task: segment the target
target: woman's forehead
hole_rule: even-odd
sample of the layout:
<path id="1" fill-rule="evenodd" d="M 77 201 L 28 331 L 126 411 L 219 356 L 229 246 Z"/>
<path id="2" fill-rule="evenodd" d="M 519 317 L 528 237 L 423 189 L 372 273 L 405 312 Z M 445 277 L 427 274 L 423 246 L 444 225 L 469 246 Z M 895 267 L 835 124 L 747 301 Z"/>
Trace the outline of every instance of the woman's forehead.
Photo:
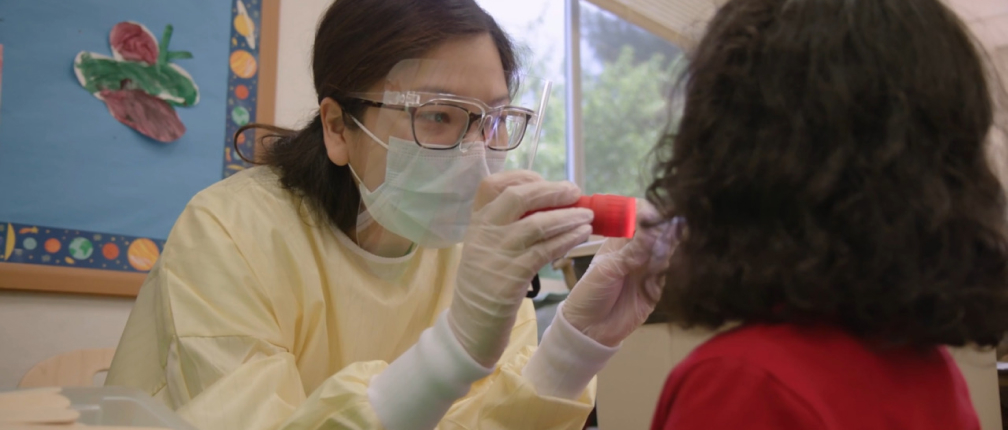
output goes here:
<path id="1" fill-rule="evenodd" d="M 451 94 L 480 100 L 485 103 L 498 102 L 503 98 L 507 101 L 509 94 L 506 82 L 503 78 L 497 79 L 487 79 L 485 75 L 473 74 L 469 75 L 461 74 L 456 76 L 433 75 L 414 80 L 410 85 L 401 87 L 402 90 L 432 93 Z"/>
<path id="2" fill-rule="evenodd" d="M 496 48 L 488 38 L 484 41 L 476 40 L 467 40 L 447 43 L 421 59 L 404 60 L 394 67 L 386 79 L 389 89 L 397 91 L 414 91 L 446 93 L 479 99 L 487 103 L 509 96 L 507 80 Z"/>
<path id="3" fill-rule="evenodd" d="M 490 97 L 489 101 L 498 97 L 508 95 L 507 83 L 502 70 L 488 67 L 468 67 L 444 64 L 428 64 L 428 66 L 413 70 L 409 73 L 390 76 L 388 83 L 398 91 L 414 91 L 446 93 L 481 99 Z"/>

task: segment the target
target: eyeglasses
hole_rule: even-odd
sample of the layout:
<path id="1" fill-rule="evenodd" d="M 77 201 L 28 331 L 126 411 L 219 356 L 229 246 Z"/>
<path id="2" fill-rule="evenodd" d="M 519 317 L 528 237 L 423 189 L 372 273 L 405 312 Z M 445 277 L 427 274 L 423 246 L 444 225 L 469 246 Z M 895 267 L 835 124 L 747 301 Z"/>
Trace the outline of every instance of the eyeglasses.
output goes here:
<path id="1" fill-rule="evenodd" d="M 479 130 L 489 150 L 508 151 L 518 147 L 535 113 L 530 109 L 514 106 L 505 106 L 492 108 L 479 100 L 454 95 L 416 92 L 396 92 L 390 91 L 383 93 L 353 93 L 348 95 L 352 100 L 371 107 L 400 110 L 410 113 L 411 129 L 415 143 L 424 148 L 438 150 L 446 150 L 458 147 L 474 125 Z M 383 96 L 381 102 L 371 100 L 379 95 Z"/>

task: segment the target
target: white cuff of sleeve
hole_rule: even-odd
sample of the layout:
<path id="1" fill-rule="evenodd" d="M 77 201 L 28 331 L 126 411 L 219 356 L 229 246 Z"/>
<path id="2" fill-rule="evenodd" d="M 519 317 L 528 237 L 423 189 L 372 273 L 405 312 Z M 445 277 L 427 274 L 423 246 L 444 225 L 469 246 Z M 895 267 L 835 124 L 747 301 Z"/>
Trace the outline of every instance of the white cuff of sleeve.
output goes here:
<path id="1" fill-rule="evenodd" d="M 551 324 L 544 333 L 541 343 L 522 371 L 522 375 L 531 382 L 539 395 L 570 399 L 578 398 L 593 378 L 606 364 L 611 357 L 618 351 L 619 347 L 608 347 L 597 342 L 573 327 L 563 316 L 561 303 Z"/>
<path id="2" fill-rule="evenodd" d="M 494 370 L 483 367 L 472 358 L 457 339 L 449 326 L 445 313 L 442 313 L 431 328 L 425 330 L 416 344 L 391 363 L 384 371 L 373 377 L 367 391 L 369 401 L 386 430 L 433 429 L 455 401 L 468 393 L 472 383 L 489 375 Z"/>

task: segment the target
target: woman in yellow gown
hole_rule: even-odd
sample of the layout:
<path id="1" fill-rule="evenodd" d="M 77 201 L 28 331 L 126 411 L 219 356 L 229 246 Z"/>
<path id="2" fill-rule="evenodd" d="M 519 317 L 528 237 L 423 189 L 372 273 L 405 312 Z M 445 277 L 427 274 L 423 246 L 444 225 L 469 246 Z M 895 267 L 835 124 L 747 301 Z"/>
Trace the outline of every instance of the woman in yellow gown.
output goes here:
<path id="1" fill-rule="evenodd" d="M 528 171 L 499 172 L 503 155 L 520 143 L 529 112 L 506 105 L 515 89 L 518 66 L 510 40 L 473 0 L 338 0 L 319 22 L 312 63 L 320 110 L 302 131 L 277 130 L 261 165 L 216 184 L 194 196 L 174 226 L 161 257 L 141 289 L 107 379 L 107 385 L 138 386 L 202 429 L 580 429 L 594 404 L 593 377 L 653 308 L 633 276 L 656 272 L 667 252 L 664 227 L 640 231 L 633 241 L 613 241 L 559 311 L 538 348 L 535 314 L 524 293 L 537 270 L 588 238 L 593 214 L 585 209 L 554 209 L 523 218 L 525 212 L 572 204 L 581 194 L 573 184 L 548 182 Z"/>

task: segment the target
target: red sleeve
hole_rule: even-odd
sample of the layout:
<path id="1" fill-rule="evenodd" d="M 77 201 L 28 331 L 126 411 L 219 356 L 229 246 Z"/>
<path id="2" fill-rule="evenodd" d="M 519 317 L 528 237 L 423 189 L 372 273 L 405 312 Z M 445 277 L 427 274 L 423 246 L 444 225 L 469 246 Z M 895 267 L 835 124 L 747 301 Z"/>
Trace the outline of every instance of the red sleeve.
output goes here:
<path id="1" fill-rule="evenodd" d="M 651 430 L 733 430 L 737 429 L 762 430 L 821 429 L 825 427 L 820 418 L 799 395 L 783 385 L 763 370 L 735 359 L 716 357 L 673 372 L 665 386 Z"/>

